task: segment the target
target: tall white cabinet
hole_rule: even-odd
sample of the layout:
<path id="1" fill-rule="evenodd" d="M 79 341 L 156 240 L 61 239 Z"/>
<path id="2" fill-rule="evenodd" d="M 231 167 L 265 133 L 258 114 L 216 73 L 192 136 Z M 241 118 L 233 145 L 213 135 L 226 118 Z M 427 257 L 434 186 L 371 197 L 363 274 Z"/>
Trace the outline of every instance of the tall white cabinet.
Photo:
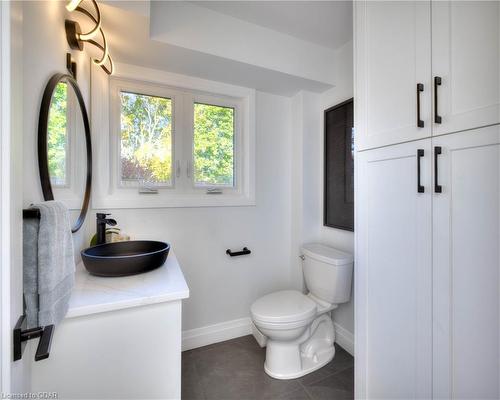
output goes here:
<path id="1" fill-rule="evenodd" d="M 437 181 L 441 187 L 441 193 L 433 193 L 433 304 L 434 326 L 433 333 L 434 383 L 433 392 L 435 398 L 478 399 L 500 399 L 500 339 L 499 335 L 500 317 L 500 149 L 500 124 L 476 130 L 438 137 L 432 141 L 434 148 L 441 148 L 437 161 Z"/>
<path id="2" fill-rule="evenodd" d="M 356 120 L 356 144 L 359 150 L 428 137 L 431 132 L 431 82 L 430 1 L 404 2 L 381 2 L 369 1 L 362 4 L 356 4 L 356 35 L 355 78 L 356 96 L 355 109 L 364 116 Z"/>
<path id="3" fill-rule="evenodd" d="M 355 89 L 357 98 L 355 103 L 356 133 L 356 145 L 358 151 L 500 123 L 500 1 L 380 1 L 354 1 L 355 15 Z"/>
<path id="4" fill-rule="evenodd" d="M 433 102 L 433 136 L 500 123 L 500 66 L 499 62 L 500 40 L 499 26 L 500 16 L 500 1 L 458 1 L 432 1 L 432 80 L 434 93 Z"/>
<path id="5" fill-rule="evenodd" d="M 431 313 L 432 305 L 432 229 L 431 196 L 429 189 L 431 183 L 430 144 L 427 139 L 359 153 L 357 161 L 358 176 L 363 177 L 357 186 L 356 200 L 357 204 L 356 227 L 357 242 L 356 253 L 356 322 L 355 359 L 357 394 L 359 398 L 407 398 L 409 393 L 420 399 L 428 399 L 431 394 L 432 370 L 432 338 L 430 334 L 432 327 Z M 420 183 L 417 174 L 419 162 L 421 166 Z M 428 191 L 418 193 L 419 184 Z"/>
<path id="6" fill-rule="evenodd" d="M 500 399 L 500 31 L 500 2 L 471 2 L 419 1 L 395 2 L 355 2 L 355 124 L 356 156 L 356 330 L 356 398 Z"/>

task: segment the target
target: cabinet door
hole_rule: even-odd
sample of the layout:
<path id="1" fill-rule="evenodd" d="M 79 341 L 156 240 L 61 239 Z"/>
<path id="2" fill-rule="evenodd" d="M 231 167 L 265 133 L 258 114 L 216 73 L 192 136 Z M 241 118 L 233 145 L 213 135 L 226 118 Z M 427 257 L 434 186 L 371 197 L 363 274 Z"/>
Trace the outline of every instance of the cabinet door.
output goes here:
<path id="1" fill-rule="evenodd" d="M 431 215 L 431 164 L 430 139 L 357 153 L 356 244 L 356 328 L 355 332 L 356 354 L 356 398 L 375 398 L 422 399 L 431 397 L 432 358 L 431 347 L 432 322 Z M 418 192 L 418 148 L 424 151 L 420 161 L 421 168 L 420 179 L 424 192 Z"/>
<path id="2" fill-rule="evenodd" d="M 433 81 L 437 77 L 441 79 L 441 85 L 433 85 L 436 93 L 434 99 L 433 134 L 437 135 L 485 126 L 500 122 L 500 3 L 496 1 L 432 1 L 432 67 Z M 442 119 L 436 123 L 436 115 Z"/>
<path id="3" fill-rule="evenodd" d="M 355 121 L 357 150 L 366 149 L 429 137 L 431 133 L 431 76 L 430 1 L 355 1 L 354 5 L 355 9 Z M 420 98 L 420 119 L 417 114 L 418 98 Z M 422 91 L 416 89 L 420 82 Z M 419 118 L 423 127 L 418 127 Z"/>
<path id="4" fill-rule="evenodd" d="M 500 229 L 500 129 L 498 125 L 432 139 L 433 145 L 441 147 L 441 154 L 437 157 L 438 173 L 438 184 L 442 186 L 442 193 L 433 193 L 433 200 L 434 340 L 434 398 L 474 399 L 500 399 L 499 339 L 500 285 L 499 263 Z"/>

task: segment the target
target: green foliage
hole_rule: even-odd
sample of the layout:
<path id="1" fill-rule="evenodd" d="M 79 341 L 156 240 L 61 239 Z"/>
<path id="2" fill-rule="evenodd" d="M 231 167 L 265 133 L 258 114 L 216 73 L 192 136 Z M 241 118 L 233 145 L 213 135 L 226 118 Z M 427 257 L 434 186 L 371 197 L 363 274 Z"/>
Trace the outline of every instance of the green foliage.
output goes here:
<path id="1" fill-rule="evenodd" d="M 52 184 L 57 185 L 64 185 L 66 181 L 67 130 L 67 84 L 64 82 L 59 82 L 54 91 L 49 112 L 48 124 L 47 147 L 49 172 Z"/>
<path id="2" fill-rule="evenodd" d="M 121 92 L 121 150 L 122 180 L 145 180 L 150 182 L 167 183 L 171 181 L 172 167 L 172 112 L 170 99 L 125 92 Z"/>
<path id="3" fill-rule="evenodd" d="M 234 109 L 232 108 L 196 103 L 194 106 L 194 159 L 195 181 L 198 183 L 228 185 L 233 185 L 234 145 Z"/>
<path id="4" fill-rule="evenodd" d="M 127 92 L 121 92 L 121 160 L 122 180 L 145 180 L 151 182 L 170 183 L 172 176 L 172 103 L 170 99 Z M 195 182 L 206 184 L 233 185 L 234 108 L 195 103 L 194 108 L 194 160 Z"/>

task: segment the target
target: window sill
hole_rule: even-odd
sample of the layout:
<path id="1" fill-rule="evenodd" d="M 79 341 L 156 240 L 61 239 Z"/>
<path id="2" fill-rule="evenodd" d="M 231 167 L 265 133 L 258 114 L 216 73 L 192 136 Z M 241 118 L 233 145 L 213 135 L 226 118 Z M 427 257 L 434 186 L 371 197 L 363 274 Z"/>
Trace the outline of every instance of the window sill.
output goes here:
<path id="1" fill-rule="evenodd" d="M 217 194 L 172 195 L 152 194 L 137 194 L 132 197 L 110 196 L 93 198 L 93 209 L 142 209 L 165 208 L 185 208 L 208 207 L 227 207 L 250 206 L 255 206 L 256 202 L 254 197 L 245 195 Z"/>

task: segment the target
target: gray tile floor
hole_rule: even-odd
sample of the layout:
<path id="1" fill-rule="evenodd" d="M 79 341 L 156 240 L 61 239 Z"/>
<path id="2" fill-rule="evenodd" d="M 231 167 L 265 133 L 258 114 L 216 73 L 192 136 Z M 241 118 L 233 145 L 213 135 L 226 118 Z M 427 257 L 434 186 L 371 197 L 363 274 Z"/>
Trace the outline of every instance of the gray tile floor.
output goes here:
<path id="1" fill-rule="evenodd" d="M 336 353 L 334 359 L 323 368 L 301 378 L 290 380 L 277 380 L 270 377 L 264 372 L 265 349 L 260 348 L 252 336 L 246 336 L 236 339 L 188 351 L 182 353 L 182 400 L 263 400 L 267 399 L 306 400 L 321 400 L 352 399 L 354 388 L 354 358 L 336 344 Z"/>

